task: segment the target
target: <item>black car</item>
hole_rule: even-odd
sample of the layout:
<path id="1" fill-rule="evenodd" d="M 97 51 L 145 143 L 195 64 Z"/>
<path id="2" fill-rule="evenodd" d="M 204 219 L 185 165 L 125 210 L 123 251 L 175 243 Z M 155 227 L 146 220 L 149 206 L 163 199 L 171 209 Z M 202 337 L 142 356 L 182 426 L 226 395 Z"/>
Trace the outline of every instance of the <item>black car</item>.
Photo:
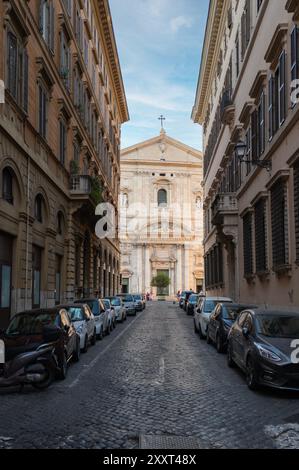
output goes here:
<path id="1" fill-rule="evenodd" d="M 46 327 L 53 326 L 61 331 L 60 339 L 58 340 L 55 352 L 57 359 L 59 370 L 59 378 L 65 379 L 67 374 L 68 364 L 72 359 L 77 362 L 80 357 L 80 339 L 72 323 L 68 313 L 65 309 L 58 307 L 51 309 L 41 309 L 23 312 L 16 315 L 11 321 L 6 331 L 2 333 L 1 338 L 5 342 L 6 361 L 10 361 L 19 354 L 34 351 L 42 344 L 48 340 L 45 336 Z"/>
<path id="2" fill-rule="evenodd" d="M 195 292 L 191 291 L 183 291 L 181 295 L 179 304 L 182 309 L 186 310 L 186 308 L 187 302 L 189 298 Z"/>
<path id="3" fill-rule="evenodd" d="M 187 315 L 193 315 L 194 313 L 194 309 L 196 306 L 198 301 L 199 295 L 197 294 L 192 293 L 189 297 L 186 304 L 186 311 Z"/>
<path id="4" fill-rule="evenodd" d="M 297 351 L 299 335 L 299 313 L 261 310 L 245 310 L 231 328 L 228 339 L 228 365 L 232 367 L 236 365 L 244 371 L 246 375 L 247 384 L 250 389 L 255 390 L 261 385 L 278 389 L 293 390 L 299 391 L 299 361 L 297 357 Z"/>
<path id="5" fill-rule="evenodd" d="M 210 321 L 208 325 L 207 332 L 207 344 L 213 343 L 215 344 L 218 352 L 221 353 L 225 352 L 227 347 L 227 340 L 229 332 L 232 326 L 237 319 L 240 313 L 245 310 L 258 308 L 256 306 L 250 305 L 235 304 L 219 303 L 211 316 Z"/>

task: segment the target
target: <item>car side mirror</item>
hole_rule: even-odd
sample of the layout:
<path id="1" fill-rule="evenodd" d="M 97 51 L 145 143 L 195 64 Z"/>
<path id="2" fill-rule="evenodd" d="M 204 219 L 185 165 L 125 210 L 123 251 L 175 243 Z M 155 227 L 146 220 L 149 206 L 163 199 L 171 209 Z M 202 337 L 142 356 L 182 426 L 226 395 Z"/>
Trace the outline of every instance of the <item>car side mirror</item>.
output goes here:
<path id="1" fill-rule="evenodd" d="M 67 334 L 70 330 L 70 326 L 69 325 L 65 325 L 64 328 L 64 330 Z"/>
<path id="2" fill-rule="evenodd" d="M 249 329 L 246 327 L 245 326 L 242 330 L 243 336 L 246 338 L 248 338 L 250 333 Z"/>

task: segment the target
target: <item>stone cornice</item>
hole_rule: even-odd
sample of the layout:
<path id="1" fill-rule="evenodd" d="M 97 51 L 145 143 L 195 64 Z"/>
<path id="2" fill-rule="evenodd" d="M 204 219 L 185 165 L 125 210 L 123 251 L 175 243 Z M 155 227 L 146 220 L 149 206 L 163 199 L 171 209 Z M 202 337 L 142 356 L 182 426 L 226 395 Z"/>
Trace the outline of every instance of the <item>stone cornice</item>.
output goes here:
<path id="1" fill-rule="evenodd" d="M 99 18 L 105 40 L 105 45 L 108 59 L 109 59 L 110 68 L 118 102 L 119 108 L 121 112 L 121 122 L 124 123 L 129 121 L 129 113 L 128 108 L 122 75 L 119 58 L 115 37 L 108 0 L 97 0 L 99 9 Z"/>
<path id="2" fill-rule="evenodd" d="M 218 59 L 218 55 L 217 52 L 219 51 L 222 37 L 222 25 L 224 21 L 224 15 L 226 8 L 227 0 L 211 0 L 206 30 L 200 71 L 195 103 L 192 114 L 193 121 L 202 124 L 204 120 L 204 106 L 208 97 L 208 91 L 212 82 L 212 74 Z"/>

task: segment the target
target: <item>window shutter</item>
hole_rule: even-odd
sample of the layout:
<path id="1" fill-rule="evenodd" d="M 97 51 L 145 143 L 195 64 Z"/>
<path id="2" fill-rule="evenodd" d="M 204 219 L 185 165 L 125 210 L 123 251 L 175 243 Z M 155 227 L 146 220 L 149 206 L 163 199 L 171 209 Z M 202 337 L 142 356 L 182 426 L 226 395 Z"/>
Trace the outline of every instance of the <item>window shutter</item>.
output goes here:
<path id="1" fill-rule="evenodd" d="M 39 27 L 40 33 L 44 35 L 45 24 L 44 23 L 44 6 L 45 0 L 40 0 L 39 7 Z"/>
<path id="2" fill-rule="evenodd" d="M 282 125 L 286 118 L 286 55 L 285 50 L 280 57 L 279 74 L 279 121 L 280 125 Z"/>
<path id="3" fill-rule="evenodd" d="M 268 105 L 269 125 L 269 130 L 268 128 L 269 134 L 269 140 L 270 142 L 273 138 L 273 124 L 274 120 L 273 105 L 274 82 L 274 78 L 272 75 L 269 80 L 268 100 Z"/>
<path id="4" fill-rule="evenodd" d="M 8 70 L 7 83 L 7 87 L 12 95 L 16 100 L 17 96 L 17 40 L 15 36 L 9 31 L 7 38 L 8 42 L 8 50 L 7 54 L 8 60 L 7 68 Z"/>
<path id="5" fill-rule="evenodd" d="M 257 142 L 258 144 L 257 137 L 257 129 L 258 121 L 257 116 L 257 112 L 256 110 L 252 113 L 251 118 L 251 139 L 252 145 L 251 143 L 252 151 L 252 161 L 256 161 L 258 158 L 258 147 Z"/>
<path id="6" fill-rule="evenodd" d="M 49 46 L 52 53 L 54 54 L 55 50 L 55 11 L 54 6 L 52 1 L 51 0 L 50 7 L 50 42 Z"/>
<path id="7" fill-rule="evenodd" d="M 23 108 L 27 113 L 28 111 L 28 72 L 29 74 L 28 65 L 28 54 L 26 50 L 24 50 L 23 55 Z"/>

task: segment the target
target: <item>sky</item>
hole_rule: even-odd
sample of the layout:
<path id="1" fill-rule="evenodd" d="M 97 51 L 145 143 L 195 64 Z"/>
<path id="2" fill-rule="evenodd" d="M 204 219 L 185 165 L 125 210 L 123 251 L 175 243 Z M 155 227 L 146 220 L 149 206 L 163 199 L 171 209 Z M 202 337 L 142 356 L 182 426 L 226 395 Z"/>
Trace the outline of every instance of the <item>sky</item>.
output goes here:
<path id="1" fill-rule="evenodd" d="M 159 134 L 161 126 L 158 118 L 162 113 L 166 119 L 164 126 L 168 135 L 186 144 L 198 149 L 202 149 L 202 134 L 200 125 L 192 123 L 191 114 L 194 104 L 207 16 L 208 12 L 209 0 L 110 0 L 110 5 L 130 115 L 130 122 L 124 125 L 122 129 L 122 149 L 151 138 Z"/>

